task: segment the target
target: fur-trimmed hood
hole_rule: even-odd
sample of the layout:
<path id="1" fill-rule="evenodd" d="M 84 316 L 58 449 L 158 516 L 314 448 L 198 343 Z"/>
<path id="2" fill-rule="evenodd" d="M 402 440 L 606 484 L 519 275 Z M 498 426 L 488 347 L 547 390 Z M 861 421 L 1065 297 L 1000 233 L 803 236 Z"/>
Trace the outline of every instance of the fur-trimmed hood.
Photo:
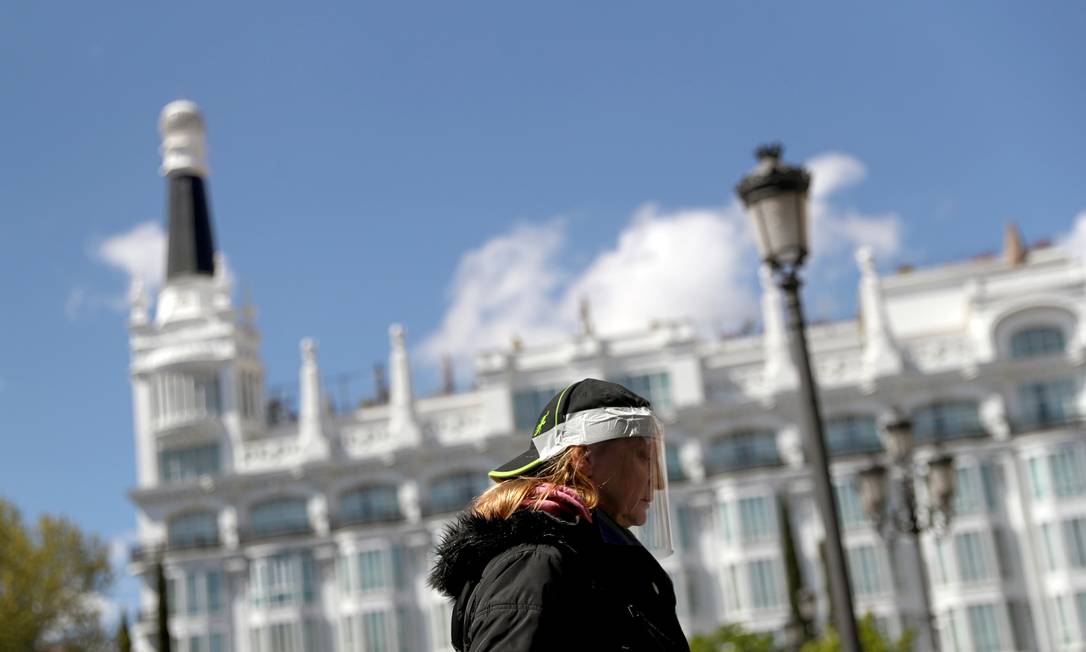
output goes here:
<path id="1" fill-rule="evenodd" d="M 550 546 L 575 552 L 599 538 L 595 528 L 581 519 L 571 522 L 562 520 L 542 511 L 520 510 L 506 519 L 486 519 L 470 512 L 463 512 L 446 530 L 435 552 L 435 564 L 430 573 L 428 580 L 430 586 L 450 597 L 457 597 L 466 583 L 479 577 L 488 563 L 499 554 L 516 546 L 525 544 Z"/>

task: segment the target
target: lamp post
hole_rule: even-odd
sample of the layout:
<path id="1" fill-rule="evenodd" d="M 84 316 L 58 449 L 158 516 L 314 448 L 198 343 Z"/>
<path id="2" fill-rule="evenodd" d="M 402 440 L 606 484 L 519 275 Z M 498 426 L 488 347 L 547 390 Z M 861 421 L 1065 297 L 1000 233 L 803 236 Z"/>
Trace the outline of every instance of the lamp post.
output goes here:
<path id="1" fill-rule="evenodd" d="M 890 420 L 882 424 L 883 442 L 892 467 L 900 471 L 902 482 L 902 507 L 887 509 L 889 490 L 889 473 L 887 467 L 878 463 L 860 472 L 857 477 L 857 490 L 863 509 L 879 533 L 890 542 L 897 533 L 911 537 L 920 577 L 920 590 L 924 614 L 925 629 L 931 650 L 938 651 L 940 646 L 931 605 L 929 579 L 925 560 L 921 551 L 920 536 L 923 532 L 930 530 L 940 534 L 949 527 L 956 480 L 953 458 L 946 454 L 938 454 L 928 461 L 924 476 L 928 491 L 928 503 L 922 510 L 918 504 L 915 488 L 916 466 L 913 453 L 915 444 L 911 421 L 896 413 Z"/>
<path id="2" fill-rule="evenodd" d="M 809 237 L 807 199 L 810 177 L 808 171 L 780 162 L 781 145 L 769 145 L 757 148 L 757 167 L 737 185 L 736 190 L 747 210 L 755 231 L 761 258 L 768 265 L 785 296 L 793 358 L 798 365 L 801 423 L 814 482 L 814 492 L 826 534 L 827 578 L 843 652 L 861 652 L 848 573 L 835 505 L 815 382 L 811 367 L 806 339 L 805 324 L 799 292 L 801 282 L 798 272 L 806 257 Z"/>

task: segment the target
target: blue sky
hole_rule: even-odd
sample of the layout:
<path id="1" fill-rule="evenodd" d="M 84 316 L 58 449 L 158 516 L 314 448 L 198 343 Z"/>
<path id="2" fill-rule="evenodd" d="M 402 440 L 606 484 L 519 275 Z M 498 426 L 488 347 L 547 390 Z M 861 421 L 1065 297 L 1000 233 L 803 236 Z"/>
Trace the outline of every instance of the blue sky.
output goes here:
<path id="1" fill-rule="evenodd" d="M 1081 3 L 811 3 L 728 1 L 696 3 L 343 3 L 129 3 L 56 5 L 16 0 L 0 6 L 0 74 L 5 172 L 0 178 L 0 282 L 8 299 L 0 333 L 0 495 L 15 501 L 27 515 L 64 514 L 109 540 L 122 541 L 135 527 L 125 492 L 135 481 L 123 299 L 131 274 L 155 265 L 153 223 L 163 224 L 164 184 L 158 173 L 157 112 L 180 96 L 199 103 L 208 121 L 214 230 L 238 283 L 257 305 L 270 382 L 292 382 L 297 376 L 299 338 L 316 337 L 325 374 L 362 372 L 354 393 L 369 392 L 369 367 L 387 358 L 389 323 L 404 323 L 416 359 L 420 392 L 434 387 L 433 359 L 447 349 L 459 357 L 459 380 L 466 383 L 471 349 L 506 343 L 514 332 L 530 343 L 562 335 L 583 295 L 606 330 L 640 327 L 651 318 L 689 317 L 709 333 L 729 330 L 756 314 L 752 246 L 731 192 L 760 141 L 782 140 L 789 160 L 809 163 L 816 172 L 817 253 L 809 296 L 815 318 L 849 317 L 855 309 L 854 246 L 872 245 L 882 269 L 952 260 L 999 248 L 1004 222 L 1014 218 L 1030 241 L 1070 234 L 1086 205 L 1082 182 L 1086 158 L 1083 26 L 1086 9 Z M 130 602 L 130 585 L 116 595 Z"/>

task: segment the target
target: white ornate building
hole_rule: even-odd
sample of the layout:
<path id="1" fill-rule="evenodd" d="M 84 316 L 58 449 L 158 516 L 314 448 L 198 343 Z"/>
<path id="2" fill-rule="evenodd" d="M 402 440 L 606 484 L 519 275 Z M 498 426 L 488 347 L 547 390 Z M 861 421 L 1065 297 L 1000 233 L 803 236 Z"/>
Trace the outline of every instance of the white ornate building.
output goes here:
<path id="1" fill-rule="evenodd" d="M 445 522 L 487 484 L 486 471 L 521 451 L 531 423 L 549 396 L 569 382 L 587 376 L 616 380 L 649 397 L 669 423 L 669 456 L 678 550 L 662 561 L 675 580 L 680 618 L 690 635 L 735 620 L 757 630 L 780 631 L 789 617 L 776 501 L 789 502 L 803 579 L 820 597 L 826 594 L 817 544 L 821 534 L 797 430 L 796 373 L 787 347 L 780 299 L 771 283 L 764 286 L 764 333 L 705 341 L 683 323 L 657 323 L 641 332 L 598 338 L 586 322 L 581 333 L 555 345 L 490 352 L 477 358 L 477 390 L 422 398 L 414 396 L 403 330 L 392 327 L 388 401 L 334 414 L 324 406 L 314 343 L 302 341 L 297 415 L 267 415 L 259 335 L 250 317 L 233 305 L 229 282 L 215 258 L 207 200 L 203 119 L 193 104 L 175 101 L 164 109 L 161 123 L 170 212 L 168 277 L 154 304 L 138 287 L 131 298 L 131 366 L 139 486 L 130 493 L 138 509 L 139 541 L 130 568 L 143 581 L 142 610 L 134 638 L 139 652 L 155 649 L 155 557 L 164 552 L 174 649 L 184 652 L 405 651 L 448 650 L 448 604 L 424 585 L 431 552 Z M 1086 265 L 1056 248 L 1024 249 L 1011 233 L 1004 255 L 878 277 L 869 255 L 859 254 L 861 320 L 812 326 L 810 333 L 857 605 L 892 633 L 919 624 L 918 573 L 908 540 L 888 547 L 865 521 L 851 480 L 879 448 L 875 422 L 895 407 L 912 415 L 923 459 L 938 445 L 955 456 L 958 469 L 956 512 L 948 534 L 922 540 L 944 650 L 1086 650 L 1086 446 L 1078 416 L 1086 406 L 1082 385 L 1086 332 Z"/>

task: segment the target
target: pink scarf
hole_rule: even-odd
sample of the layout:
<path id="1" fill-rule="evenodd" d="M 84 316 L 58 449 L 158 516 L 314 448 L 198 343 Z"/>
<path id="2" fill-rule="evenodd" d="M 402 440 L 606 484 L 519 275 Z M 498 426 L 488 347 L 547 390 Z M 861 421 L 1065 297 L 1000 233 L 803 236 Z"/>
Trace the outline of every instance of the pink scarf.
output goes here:
<path id="1" fill-rule="evenodd" d="M 544 483 L 534 488 L 521 503 L 521 507 L 545 512 L 551 515 L 564 520 L 575 520 L 579 515 L 591 524 L 592 516 L 578 493 L 570 488 L 552 483 Z"/>

